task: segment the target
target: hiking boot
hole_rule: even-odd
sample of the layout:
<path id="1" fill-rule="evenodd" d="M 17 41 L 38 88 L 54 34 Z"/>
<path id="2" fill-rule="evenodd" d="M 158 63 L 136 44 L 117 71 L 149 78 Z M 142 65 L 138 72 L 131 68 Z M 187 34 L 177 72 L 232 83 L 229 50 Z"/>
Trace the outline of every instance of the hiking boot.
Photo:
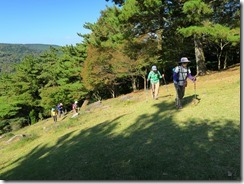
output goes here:
<path id="1" fill-rule="evenodd" d="M 176 97 L 175 100 L 175 105 L 177 108 L 178 105 Z"/>

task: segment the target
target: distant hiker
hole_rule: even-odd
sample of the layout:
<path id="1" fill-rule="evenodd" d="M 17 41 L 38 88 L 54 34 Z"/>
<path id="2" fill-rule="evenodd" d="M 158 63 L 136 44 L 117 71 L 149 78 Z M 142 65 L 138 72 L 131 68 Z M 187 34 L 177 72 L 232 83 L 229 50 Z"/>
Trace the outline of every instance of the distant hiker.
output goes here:
<path id="1" fill-rule="evenodd" d="M 52 108 L 51 111 L 51 115 L 53 118 L 55 124 L 57 121 L 57 117 L 58 113 L 56 109 L 54 108 Z"/>
<path id="2" fill-rule="evenodd" d="M 151 86 L 151 90 L 152 98 L 157 100 L 158 99 L 158 95 L 159 91 L 160 80 L 162 77 L 162 76 L 159 71 L 158 71 L 156 66 L 154 66 L 156 65 L 152 66 L 152 68 L 148 75 L 147 82 L 150 80 Z"/>
<path id="3" fill-rule="evenodd" d="M 173 71 L 173 80 L 176 92 L 176 105 L 178 109 L 180 109 L 182 108 L 182 104 L 181 100 L 183 99 L 185 92 L 185 88 L 187 85 L 187 78 L 191 79 L 194 83 L 196 80 L 196 78 L 191 75 L 191 71 L 190 70 L 187 66 L 187 65 L 190 61 L 186 57 L 182 57 L 180 61 L 179 60 L 179 65 L 174 68 Z"/>
<path id="4" fill-rule="evenodd" d="M 62 115 L 63 113 L 64 115 L 63 109 L 63 105 L 64 104 L 60 103 L 57 105 L 58 113 L 59 119 Z"/>
<path id="5" fill-rule="evenodd" d="M 76 102 L 72 105 L 73 114 L 77 114 L 78 112 L 78 101 L 74 101 Z"/>

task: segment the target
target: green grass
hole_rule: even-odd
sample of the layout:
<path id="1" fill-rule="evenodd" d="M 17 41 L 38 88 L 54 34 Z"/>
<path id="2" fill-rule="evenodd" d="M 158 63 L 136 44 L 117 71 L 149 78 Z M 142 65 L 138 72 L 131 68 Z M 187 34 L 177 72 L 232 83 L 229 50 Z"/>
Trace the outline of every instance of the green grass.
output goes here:
<path id="1" fill-rule="evenodd" d="M 168 96 L 165 86 L 161 86 L 159 100 L 153 100 L 143 91 L 136 93 L 128 94 L 129 100 L 120 97 L 103 101 L 102 106 L 87 112 L 83 111 L 77 119 L 70 119 L 71 113 L 64 119 L 55 124 L 49 119 L 18 131 L 12 133 L 0 139 L 0 179 L 5 180 L 240 180 L 240 71 L 240 66 L 236 68 L 198 78 L 196 93 L 201 100 L 197 104 L 193 104 L 194 100 L 194 86 L 190 81 L 186 93 L 182 110 L 176 110 L 174 104 L 174 91 L 172 83 L 168 85 L 169 92 L 173 96 Z M 12 136 L 19 134 L 27 134 L 24 138 L 10 143 L 6 143 Z"/>

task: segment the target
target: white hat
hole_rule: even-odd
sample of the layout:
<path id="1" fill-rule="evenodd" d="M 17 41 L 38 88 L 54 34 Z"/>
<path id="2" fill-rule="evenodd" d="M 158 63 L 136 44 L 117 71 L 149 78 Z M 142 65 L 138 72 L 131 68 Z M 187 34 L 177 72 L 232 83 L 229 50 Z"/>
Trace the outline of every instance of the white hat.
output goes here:
<path id="1" fill-rule="evenodd" d="M 182 57 L 179 63 L 186 63 L 190 62 L 187 57 Z"/>
<path id="2" fill-rule="evenodd" d="M 152 66 L 152 70 L 155 71 L 157 70 L 157 68 L 154 64 L 154 66 Z"/>
<path id="3" fill-rule="evenodd" d="M 75 103 L 78 103 L 78 101 L 75 101 Z"/>

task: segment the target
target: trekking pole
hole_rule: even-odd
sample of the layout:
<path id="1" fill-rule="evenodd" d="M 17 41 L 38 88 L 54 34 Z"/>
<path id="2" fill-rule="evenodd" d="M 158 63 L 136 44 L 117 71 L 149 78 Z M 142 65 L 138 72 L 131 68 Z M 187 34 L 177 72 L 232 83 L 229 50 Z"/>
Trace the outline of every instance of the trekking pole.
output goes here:
<path id="1" fill-rule="evenodd" d="M 147 88 L 148 84 L 148 81 L 146 79 L 146 102 L 148 102 L 148 86 Z"/>
<path id="2" fill-rule="evenodd" d="M 198 75 L 199 74 L 195 75 L 194 87 L 194 91 L 195 99 L 197 99 L 196 88 L 196 78 Z"/>
<path id="3" fill-rule="evenodd" d="M 196 81 L 195 79 L 194 86 L 194 95 L 195 99 L 194 97 L 194 103 L 195 105 L 199 103 L 200 102 L 200 98 L 197 97 L 196 90 Z M 194 76 L 197 77 L 197 76 L 198 75 Z"/>
<path id="4" fill-rule="evenodd" d="M 194 91 L 195 99 L 197 99 L 196 92 L 196 80 L 194 83 Z"/>

